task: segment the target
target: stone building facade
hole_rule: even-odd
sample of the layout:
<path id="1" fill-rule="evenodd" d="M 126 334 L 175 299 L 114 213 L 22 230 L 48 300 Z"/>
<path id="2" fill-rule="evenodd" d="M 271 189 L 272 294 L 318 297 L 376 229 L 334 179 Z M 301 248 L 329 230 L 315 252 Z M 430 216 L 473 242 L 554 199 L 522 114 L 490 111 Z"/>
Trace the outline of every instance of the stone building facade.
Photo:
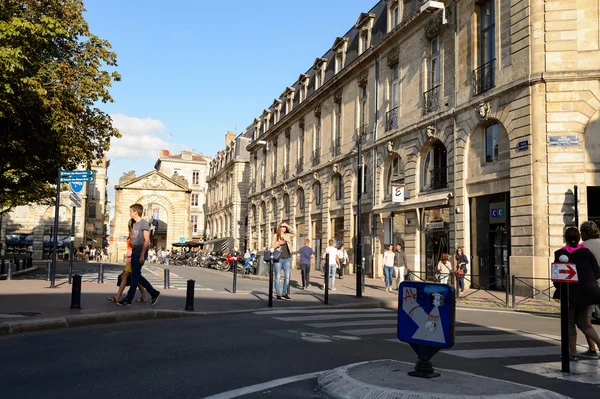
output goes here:
<path id="1" fill-rule="evenodd" d="M 208 190 L 207 199 L 207 235 L 214 238 L 232 237 L 234 241 L 233 246 L 239 250 L 247 250 L 246 236 L 248 204 L 247 197 L 249 166 L 249 154 L 246 148 L 250 140 L 247 134 L 243 133 L 236 137 L 234 132 L 227 132 L 225 140 L 225 149 L 219 152 L 209 165 L 209 173 L 207 179 Z"/>
<path id="2" fill-rule="evenodd" d="M 61 186 L 58 233 L 57 239 L 59 254 L 70 243 L 73 209 L 75 208 L 74 248 L 79 248 L 85 246 L 101 249 L 108 245 L 106 241 L 108 206 L 107 185 L 108 180 L 107 171 L 111 161 L 104 157 L 88 167 L 95 172 L 94 182 L 82 184 L 81 191 L 74 193 L 69 184 L 65 183 Z M 0 239 L 2 246 L 2 257 L 11 258 L 15 257 L 20 258 L 27 256 L 27 246 L 34 245 L 33 260 L 52 259 L 53 246 L 55 207 L 51 205 L 30 204 L 16 207 L 1 218 Z M 87 168 L 82 166 L 81 170 Z"/>
<path id="3" fill-rule="evenodd" d="M 250 144 L 249 235 L 252 246 L 265 247 L 272 230 L 282 219 L 297 227 L 296 249 L 302 237 L 309 237 L 318 250 L 329 237 L 345 243 L 350 255 L 356 243 L 357 140 L 364 140 L 360 162 L 365 165 L 366 175 L 362 206 L 363 246 L 368 274 L 381 275 L 383 244 L 401 242 L 407 251 L 410 269 L 430 278 L 442 253 L 462 247 L 471 260 L 470 279 L 493 289 L 505 289 L 505 275 L 547 278 L 552 252 L 561 246 L 564 227 L 574 223 L 574 189 L 578 186 L 579 220 L 600 219 L 600 161 L 599 2 L 572 0 L 521 1 L 481 0 L 444 1 L 443 11 L 426 1 L 382 0 L 367 13 L 361 14 L 354 26 L 289 87 L 247 128 L 253 138 Z M 392 187 L 404 188 L 404 202 L 392 203 Z"/>

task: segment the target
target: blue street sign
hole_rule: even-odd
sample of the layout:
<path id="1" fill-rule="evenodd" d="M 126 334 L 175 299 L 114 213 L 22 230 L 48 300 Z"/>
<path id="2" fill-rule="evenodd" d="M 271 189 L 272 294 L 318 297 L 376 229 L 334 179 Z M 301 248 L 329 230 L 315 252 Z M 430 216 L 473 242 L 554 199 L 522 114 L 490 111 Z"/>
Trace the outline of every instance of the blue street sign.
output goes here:
<path id="1" fill-rule="evenodd" d="M 180 243 L 185 243 L 185 237 L 180 237 L 179 240 Z"/>
<path id="2" fill-rule="evenodd" d="M 74 170 L 72 171 L 61 171 L 61 177 L 86 177 L 93 176 L 95 172 L 92 170 Z"/>
<path id="3" fill-rule="evenodd" d="M 400 341 L 440 348 L 449 348 L 454 345 L 455 335 L 455 303 L 454 288 L 446 284 L 406 281 L 400 284 L 399 296 L 397 337 Z"/>
<path id="4" fill-rule="evenodd" d="M 77 182 L 71 181 L 70 185 L 71 189 L 74 193 L 78 193 L 82 191 L 83 187 L 83 182 Z"/>
<path id="5" fill-rule="evenodd" d="M 92 182 L 94 181 L 94 177 L 92 176 L 88 177 L 61 177 L 60 180 L 61 183 L 65 183 L 77 182 L 81 183 L 88 182 Z"/>

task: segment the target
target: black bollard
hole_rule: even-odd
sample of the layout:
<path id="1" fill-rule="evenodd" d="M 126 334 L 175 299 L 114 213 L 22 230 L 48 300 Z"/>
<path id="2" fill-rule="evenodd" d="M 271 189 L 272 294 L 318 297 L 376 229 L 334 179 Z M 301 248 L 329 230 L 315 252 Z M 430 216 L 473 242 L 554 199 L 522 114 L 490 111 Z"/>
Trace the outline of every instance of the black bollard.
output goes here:
<path id="1" fill-rule="evenodd" d="M 269 261 L 269 292 L 268 307 L 272 307 L 273 305 L 273 262 Z"/>
<path id="2" fill-rule="evenodd" d="M 568 329 L 569 287 L 569 283 L 564 283 L 560 283 L 560 292 L 561 336 L 561 368 L 562 372 L 570 373 L 570 362 L 569 339 Z"/>
<path id="3" fill-rule="evenodd" d="M 12 261 L 9 261 L 8 265 L 7 276 L 6 280 L 12 280 Z"/>
<path id="4" fill-rule="evenodd" d="M 238 270 L 237 262 L 234 262 L 233 279 L 233 286 L 232 290 L 234 294 L 236 293 L 237 285 L 237 268 Z"/>
<path id="5" fill-rule="evenodd" d="M 47 266 L 47 281 L 50 281 L 51 277 L 51 261 L 48 261 Z"/>
<path id="6" fill-rule="evenodd" d="M 73 276 L 72 285 L 72 291 L 71 304 L 70 309 L 81 309 L 81 275 L 77 274 Z"/>
<path id="7" fill-rule="evenodd" d="M 20 261 L 17 259 L 15 259 L 15 271 L 19 271 L 20 265 Z"/>
<path id="8" fill-rule="evenodd" d="M 170 287 L 170 270 L 168 269 L 164 269 L 164 289 L 169 289 Z"/>
<path id="9" fill-rule="evenodd" d="M 27 260 L 27 264 L 28 268 L 30 268 L 34 265 L 32 263 L 32 258 L 28 258 Z"/>
<path id="10" fill-rule="evenodd" d="M 5 274 L 5 262 L 4 258 L 2 258 L 0 264 L 0 274 Z"/>
<path id="11" fill-rule="evenodd" d="M 194 300 L 195 284 L 195 280 L 188 280 L 187 282 L 186 303 L 185 310 L 188 311 L 194 311 Z"/>
<path id="12" fill-rule="evenodd" d="M 325 285 L 324 289 L 325 291 L 324 300 L 324 304 L 328 304 L 329 286 L 329 275 L 330 273 L 329 268 L 330 270 L 329 263 L 329 254 L 326 254 L 325 261 L 325 282 L 324 280 Z M 335 279 L 335 274 L 334 277 Z"/>
<path id="13" fill-rule="evenodd" d="M 98 277 L 98 283 L 104 283 L 103 278 L 103 263 L 99 264 Z"/>

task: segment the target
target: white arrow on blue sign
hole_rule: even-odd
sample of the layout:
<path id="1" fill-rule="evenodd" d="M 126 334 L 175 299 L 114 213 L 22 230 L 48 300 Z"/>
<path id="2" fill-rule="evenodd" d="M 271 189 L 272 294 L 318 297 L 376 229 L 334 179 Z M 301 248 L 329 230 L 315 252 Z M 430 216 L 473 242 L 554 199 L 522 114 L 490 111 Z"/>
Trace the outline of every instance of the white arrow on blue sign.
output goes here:
<path id="1" fill-rule="evenodd" d="M 180 237 L 179 240 L 180 243 L 184 243 L 185 241 L 185 237 Z"/>
<path id="2" fill-rule="evenodd" d="M 84 177 L 91 176 L 95 175 L 93 170 L 73 170 L 71 171 L 61 171 L 61 177 Z"/>
<path id="3" fill-rule="evenodd" d="M 83 187 L 83 182 L 81 182 L 71 181 L 70 184 L 71 189 L 74 193 L 78 193 L 82 191 Z"/>
<path id="4" fill-rule="evenodd" d="M 62 183 L 67 182 L 65 183 L 76 182 L 82 183 L 86 182 L 90 182 L 94 181 L 94 177 L 92 176 L 88 177 L 61 177 L 60 182 Z"/>

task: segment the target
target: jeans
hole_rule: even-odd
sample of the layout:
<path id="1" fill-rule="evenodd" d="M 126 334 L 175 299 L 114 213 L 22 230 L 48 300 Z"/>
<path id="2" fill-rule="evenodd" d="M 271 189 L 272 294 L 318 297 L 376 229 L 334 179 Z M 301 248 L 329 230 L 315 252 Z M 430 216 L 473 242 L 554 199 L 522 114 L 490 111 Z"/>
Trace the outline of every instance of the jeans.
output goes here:
<path id="1" fill-rule="evenodd" d="M 308 288 L 310 284 L 310 264 L 301 264 L 302 284 L 303 288 Z"/>
<path id="2" fill-rule="evenodd" d="M 345 264 L 341 264 L 339 268 L 337 270 L 339 274 L 340 278 L 343 277 L 344 273 Z"/>
<path id="3" fill-rule="evenodd" d="M 331 264 L 327 267 L 329 267 L 329 288 L 332 289 L 334 288 L 336 276 L 337 264 Z"/>
<path id="4" fill-rule="evenodd" d="M 385 285 L 386 287 L 387 288 L 392 286 L 393 270 L 394 270 L 393 266 L 384 266 Z"/>
<path id="5" fill-rule="evenodd" d="M 289 285 L 291 266 L 291 262 L 290 258 L 285 258 L 274 264 L 275 283 L 275 287 L 276 295 L 281 296 L 282 294 L 280 290 L 280 282 L 281 270 L 283 269 L 284 274 L 283 295 L 287 294 Z"/>
<path id="6" fill-rule="evenodd" d="M 458 275 L 457 277 L 459 289 L 460 291 L 464 291 L 464 275 Z"/>
<path id="7" fill-rule="evenodd" d="M 142 247 L 132 249 L 131 264 L 131 285 L 126 298 L 127 300 L 132 301 L 135 295 L 138 285 L 141 284 L 148 292 L 152 297 L 158 296 L 158 291 L 153 288 L 153 287 L 141 274 L 142 265 L 141 265 L 139 260 L 142 252 Z"/>

